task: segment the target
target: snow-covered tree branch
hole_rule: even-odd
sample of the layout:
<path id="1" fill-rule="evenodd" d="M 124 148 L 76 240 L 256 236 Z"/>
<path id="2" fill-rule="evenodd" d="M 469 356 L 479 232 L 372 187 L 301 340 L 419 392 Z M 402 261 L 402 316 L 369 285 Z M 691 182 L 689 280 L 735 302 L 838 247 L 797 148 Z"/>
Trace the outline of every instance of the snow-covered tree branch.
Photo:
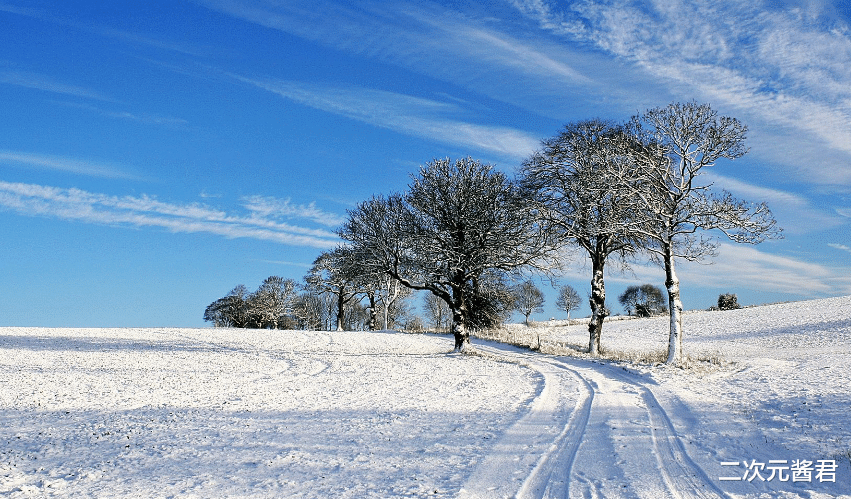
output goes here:
<path id="1" fill-rule="evenodd" d="M 554 250 L 550 235 L 541 225 L 535 207 L 519 187 L 492 166 L 470 158 L 453 161 L 447 158 L 432 161 L 421 167 L 405 194 L 393 194 L 386 198 L 374 197 L 350 211 L 348 219 L 338 233 L 349 243 L 363 265 L 388 274 L 409 288 L 430 291 L 450 307 L 456 350 L 463 350 L 469 343 L 469 329 L 480 324 L 476 308 L 482 308 L 482 299 L 489 294 L 487 283 L 499 283 L 498 274 L 517 272 L 526 267 L 549 268 L 547 258 Z"/>
<path id="2" fill-rule="evenodd" d="M 642 204 L 641 211 L 648 219 L 641 229 L 648 242 L 643 249 L 655 254 L 662 262 L 665 268 L 670 320 L 668 363 L 677 364 L 682 361 L 682 309 L 679 282 L 675 268 L 675 259 L 700 260 L 713 255 L 717 246 L 714 240 L 698 235 L 698 231 L 717 229 L 735 242 L 758 243 L 768 238 L 780 237 L 780 230 L 766 204 L 752 205 L 734 198 L 728 193 L 714 194 L 709 183 L 702 181 L 701 175 L 720 159 L 737 159 L 747 152 L 744 143 L 747 127 L 734 118 L 719 116 L 709 105 L 690 102 L 652 109 L 632 120 L 630 127 L 637 141 L 632 149 L 637 168 L 636 175 L 619 179 L 619 183 L 630 187 Z"/>

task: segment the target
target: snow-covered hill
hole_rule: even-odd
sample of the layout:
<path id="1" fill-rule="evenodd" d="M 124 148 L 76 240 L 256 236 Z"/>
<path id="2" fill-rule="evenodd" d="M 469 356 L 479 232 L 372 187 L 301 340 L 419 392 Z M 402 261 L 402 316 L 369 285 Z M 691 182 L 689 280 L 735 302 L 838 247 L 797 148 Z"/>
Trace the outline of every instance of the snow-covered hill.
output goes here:
<path id="1" fill-rule="evenodd" d="M 693 313 L 685 315 L 685 353 L 715 361 L 683 369 L 543 354 L 478 340 L 479 357 L 453 354 L 451 337 L 384 332 L 295 332 L 206 329 L 68 329 L 0 328 L 0 496 L 21 497 L 612 497 L 842 497 L 851 495 L 851 296 L 722 312 Z M 608 322 L 603 331 L 604 348 L 641 353 L 664 348 L 666 325 L 664 318 Z M 544 326 L 535 331 L 546 341 L 576 344 L 586 342 L 583 326 Z"/>

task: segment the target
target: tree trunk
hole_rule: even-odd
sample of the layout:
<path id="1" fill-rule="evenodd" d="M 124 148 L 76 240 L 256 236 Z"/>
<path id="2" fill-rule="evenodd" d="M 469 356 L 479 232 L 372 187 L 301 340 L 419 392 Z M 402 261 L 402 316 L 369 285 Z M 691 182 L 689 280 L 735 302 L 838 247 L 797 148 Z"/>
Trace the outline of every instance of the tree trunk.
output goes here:
<path id="1" fill-rule="evenodd" d="M 601 338 L 603 322 L 607 314 L 605 306 L 604 265 L 605 262 L 604 257 L 592 257 L 592 269 L 591 294 L 589 301 L 592 314 L 588 328 L 589 332 L 589 353 L 595 356 L 600 355 L 602 350 L 601 345 Z"/>
<path id="2" fill-rule="evenodd" d="M 337 307 L 337 331 L 344 331 L 344 304 L 345 304 L 343 291 L 338 294 Z"/>
<path id="3" fill-rule="evenodd" d="M 673 251 L 670 245 L 666 245 L 664 259 L 665 264 L 666 280 L 665 284 L 667 289 L 670 315 L 670 325 L 667 364 L 679 365 L 682 360 L 682 313 L 683 307 L 680 298 L 679 280 L 676 275 L 675 270 Z"/>
<path id="4" fill-rule="evenodd" d="M 453 317 L 452 330 L 454 336 L 455 342 L 454 350 L 457 352 L 462 352 L 468 349 L 470 345 L 470 335 L 465 326 L 463 320 L 459 320 Z"/>
<path id="5" fill-rule="evenodd" d="M 470 311 L 467 307 L 467 298 L 464 292 L 464 285 L 465 281 L 462 275 L 458 275 L 455 283 L 452 287 L 452 299 L 449 307 L 452 314 L 452 333 L 455 337 L 455 352 L 463 352 L 470 347 L 470 331 L 466 330 L 469 323 Z"/>
<path id="6" fill-rule="evenodd" d="M 385 304 L 383 318 L 383 330 L 387 330 L 389 326 L 389 304 Z"/>
<path id="7" fill-rule="evenodd" d="M 453 304 L 451 304 L 452 322 L 451 328 L 455 339 L 455 352 L 464 352 L 470 345 L 470 334 L 467 329 L 468 317 L 468 313 L 466 301 L 463 292 L 460 288 L 453 288 Z"/>
<path id="8" fill-rule="evenodd" d="M 368 298 L 370 303 L 369 308 L 369 328 L 371 331 L 375 331 L 377 319 L 376 306 L 376 296 L 374 292 L 368 293 Z M 386 323 L 385 328 L 386 330 Z"/>

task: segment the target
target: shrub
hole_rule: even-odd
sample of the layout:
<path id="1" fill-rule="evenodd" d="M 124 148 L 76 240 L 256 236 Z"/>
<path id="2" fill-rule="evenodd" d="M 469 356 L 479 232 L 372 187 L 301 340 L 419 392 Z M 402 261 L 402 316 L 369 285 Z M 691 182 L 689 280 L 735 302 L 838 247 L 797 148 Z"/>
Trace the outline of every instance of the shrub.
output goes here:
<path id="1" fill-rule="evenodd" d="M 661 289 L 650 284 L 645 284 L 640 286 L 630 286 L 619 297 L 619 301 L 626 311 L 628 315 L 635 315 L 639 317 L 648 317 L 668 311 L 664 304 L 664 297 Z"/>
<path id="2" fill-rule="evenodd" d="M 718 300 L 718 310 L 731 310 L 743 308 L 738 303 L 736 294 L 726 293 L 728 294 L 720 294 Z"/>

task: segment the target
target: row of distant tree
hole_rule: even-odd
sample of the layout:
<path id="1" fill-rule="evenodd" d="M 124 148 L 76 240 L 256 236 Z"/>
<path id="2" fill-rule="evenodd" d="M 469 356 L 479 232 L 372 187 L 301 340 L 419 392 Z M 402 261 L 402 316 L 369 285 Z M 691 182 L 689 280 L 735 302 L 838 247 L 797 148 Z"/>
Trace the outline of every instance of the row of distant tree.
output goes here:
<path id="1" fill-rule="evenodd" d="M 624 266 L 640 257 L 661 263 L 670 318 L 668 363 L 679 363 L 682 358 L 682 304 L 675 262 L 680 259 L 696 261 L 713 256 L 718 245 L 705 231 L 716 230 L 738 243 L 757 243 L 781 234 L 766 204 L 751 204 L 712 190 L 712 181 L 702 174 L 719 159 L 736 159 L 746 153 L 744 142 L 747 128 L 735 118 L 720 116 L 707 105 L 691 102 L 652 109 L 623 123 L 589 120 L 567 124 L 561 133 L 542 142 L 542 148 L 524 161 L 515 179 L 490 165 L 468 158 L 458 160 L 438 159 L 421 166 L 406 191 L 374 196 L 353 208 L 338 233 L 345 243 L 319 256 L 305 282 L 336 300 L 337 329 L 344 328 L 346 304 L 366 297 L 369 328 L 377 327 L 379 303 L 389 304 L 402 288 L 427 292 L 447 306 L 456 349 L 464 350 L 472 330 L 492 327 L 501 320 L 513 299 L 511 282 L 533 271 L 556 277 L 574 248 L 583 250 L 591 264 L 589 353 L 600 354 L 603 319 L 608 315 L 604 282 L 605 263 L 614 258 Z"/>
<path id="2" fill-rule="evenodd" d="M 214 301 L 205 310 L 203 319 L 218 327 L 269 329 L 337 330 L 420 329 L 427 325 L 436 330 L 450 330 L 452 317 L 449 306 L 432 293 L 426 294 L 423 303 L 424 320 L 414 311 L 413 291 L 391 278 L 385 280 L 381 289 L 376 289 L 335 286 L 325 272 L 329 255 L 323 254 L 316 261 L 302 282 L 271 275 L 254 292 L 241 284 L 232 289 L 227 295 Z M 492 326 L 507 320 L 514 311 L 524 314 L 527 324 L 530 314 L 543 312 L 544 294 L 530 279 L 507 288 L 492 298 L 489 308 L 495 311 Z M 557 306 L 568 315 L 580 305 L 579 295 L 570 285 L 561 286 Z"/>
<path id="3" fill-rule="evenodd" d="M 630 285 L 617 299 L 627 314 L 639 317 L 650 317 L 667 313 L 666 300 L 662 290 L 658 287 L 651 284 Z M 544 293 L 530 280 L 522 283 L 515 288 L 514 295 L 514 309 L 524 315 L 527 325 L 531 313 L 542 313 L 545 302 Z M 580 298 L 576 290 L 568 285 L 560 287 L 556 304 L 559 310 L 566 312 L 569 321 L 571 311 L 578 309 L 580 304 Z M 718 297 L 717 306 L 713 306 L 709 310 L 732 310 L 740 308 L 736 294 L 724 293 Z"/>
<path id="4" fill-rule="evenodd" d="M 272 329 L 328 330 L 334 328 L 353 330 L 376 329 L 376 316 L 383 320 L 383 328 L 415 328 L 419 319 L 413 312 L 410 290 L 397 285 L 387 293 L 379 296 L 372 304 L 375 308 L 371 309 L 363 303 L 363 296 L 356 300 L 345 294 L 341 305 L 339 295 L 328 291 L 322 284 L 315 282 L 313 270 L 303 282 L 271 275 L 254 291 L 249 291 L 245 285 L 239 284 L 225 296 L 216 300 L 207 307 L 204 313 L 204 320 L 212 323 L 217 327 Z"/>
<path id="5" fill-rule="evenodd" d="M 211 322 L 217 327 L 269 329 L 296 329 L 313 330 L 339 328 L 347 330 L 377 329 L 379 322 L 383 328 L 422 329 L 426 323 L 415 313 L 412 301 L 412 291 L 391 278 L 386 281 L 386 288 L 370 297 L 366 289 L 343 295 L 342 307 L 339 293 L 321 281 L 316 264 L 322 264 L 320 258 L 303 282 L 270 275 L 253 293 L 244 285 L 238 285 L 225 296 L 211 303 L 204 312 L 204 320 Z M 513 286 L 502 295 L 500 321 L 506 321 L 514 310 L 523 315 L 527 325 L 531 314 L 544 312 L 545 295 L 530 279 Z M 661 289 L 651 284 L 629 286 L 618 298 L 626 313 L 640 317 L 649 317 L 666 313 L 665 299 Z M 429 326 L 435 330 L 449 330 L 451 326 L 451 312 L 447 304 L 432 293 L 427 293 L 423 301 L 423 311 Z M 562 285 L 555 305 L 570 318 L 571 312 L 580 308 L 581 298 L 577 291 L 569 285 Z M 735 294 L 720 294 L 715 310 L 728 310 L 740 308 Z M 370 304 L 364 304 L 365 297 Z"/>

